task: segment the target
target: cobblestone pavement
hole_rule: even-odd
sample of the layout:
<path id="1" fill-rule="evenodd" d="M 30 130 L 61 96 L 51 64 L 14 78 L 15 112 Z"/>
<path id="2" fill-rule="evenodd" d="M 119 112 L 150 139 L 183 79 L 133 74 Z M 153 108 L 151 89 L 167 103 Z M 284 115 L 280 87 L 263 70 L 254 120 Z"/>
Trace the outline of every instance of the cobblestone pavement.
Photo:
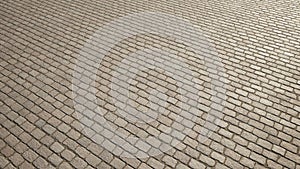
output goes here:
<path id="1" fill-rule="evenodd" d="M 167 1 L 155 0 L 151 1 L 53 0 L 1 0 L 0 5 L 0 53 L 0 168 L 148 168 L 282 168 L 293 168 L 300 169 L 300 9 L 299 1 L 273 0 L 250 1 L 246 0 L 231 1 L 177 0 Z M 182 21 L 191 23 L 206 39 L 205 44 L 207 48 L 201 48 L 201 56 L 192 48 L 176 38 L 185 35 L 177 32 L 176 24 Z M 112 46 L 108 45 L 119 30 L 128 31 L 136 30 L 137 23 L 125 17 L 138 15 L 141 22 L 150 24 L 143 29 L 156 25 L 155 29 L 173 33 L 174 37 L 150 33 L 140 33 L 126 38 Z M 96 37 L 100 40 L 95 46 L 92 42 L 95 33 L 119 18 L 125 18 L 128 22 L 112 28 L 109 36 L 103 31 Z M 205 57 L 209 55 L 220 59 L 219 67 L 209 67 L 219 62 Z M 108 51 L 101 60 L 96 59 L 103 49 Z M 172 22 L 175 30 L 167 30 Z M 187 26 L 183 25 L 182 30 L 188 32 Z M 161 16 L 171 16 L 167 20 Z M 214 79 L 221 83 L 213 84 Z M 139 14 L 145 14 L 150 18 L 144 17 Z M 172 15 L 180 19 L 172 19 Z M 156 19 L 153 14 L 159 14 Z M 187 36 L 194 36 L 192 32 Z"/>

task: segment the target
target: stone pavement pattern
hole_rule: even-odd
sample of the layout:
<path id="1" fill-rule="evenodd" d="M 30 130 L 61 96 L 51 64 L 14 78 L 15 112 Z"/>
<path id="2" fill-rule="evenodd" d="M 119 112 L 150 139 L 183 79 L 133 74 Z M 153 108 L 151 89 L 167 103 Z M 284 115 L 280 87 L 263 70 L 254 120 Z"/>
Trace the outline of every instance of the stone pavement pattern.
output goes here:
<path id="1" fill-rule="evenodd" d="M 187 0 L 181 1 L 142 1 L 60 0 L 23 0 L 1 0 L 0 50 L 0 168 L 206 168 L 293 168 L 300 169 L 300 21 L 300 6 L 298 1 L 202 1 Z M 125 15 L 143 11 L 164 12 L 187 19 L 208 36 L 222 61 L 226 73 L 224 77 L 226 96 L 223 113 L 217 127 L 205 142 L 199 144 L 197 140 L 211 105 L 214 101 L 210 99 L 208 71 L 188 48 L 173 39 L 146 34 L 128 38 L 115 46 L 101 63 L 102 67 L 98 70 L 96 84 L 98 105 L 105 111 L 104 117 L 110 125 L 125 135 L 143 138 L 152 136 L 170 144 L 173 148 L 161 154 L 144 158 L 127 158 L 121 156 L 125 151 L 118 144 L 109 141 L 110 131 L 106 131 L 107 138 L 98 139 L 103 141 L 101 146 L 93 138 L 96 132 L 84 130 L 85 120 L 74 108 L 75 104 L 72 91 L 72 81 L 76 59 L 84 45 L 91 35 L 107 22 Z M 130 58 L 130 54 L 138 50 L 152 47 L 169 49 L 185 60 L 197 74 L 200 93 L 195 93 L 202 97 L 202 101 L 198 107 L 188 111 L 195 111 L 199 114 L 192 119 L 188 118 L 190 114 L 186 113 L 180 124 L 174 120 L 179 102 L 193 102 L 179 97 L 175 80 L 160 69 L 139 71 L 137 76 L 131 83 L 130 106 L 140 110 L 149 109 L 149 91 L 155 89 L 166 93 L 170 98 L 165 113 L 155 116 L 155 111 L 146 116 L 157 120 L 141 124 L 133 122 L 116 113 L 117 106 L 113 104 L 110 94 L 111 73 L 119 64 L 121 58 Z M 182 138 L 162 134 L 169 125 L 180 131 L 190 131 Z M 160 146 L 151 141 L 147 146 L 137 142 L 132 146 L 149 155 L 153 147 Z M 126 66 L 139 67 L 140 61 L 136 59 L 136 64 Z M 111 147 L 111 150 L 103 147 Z"/>

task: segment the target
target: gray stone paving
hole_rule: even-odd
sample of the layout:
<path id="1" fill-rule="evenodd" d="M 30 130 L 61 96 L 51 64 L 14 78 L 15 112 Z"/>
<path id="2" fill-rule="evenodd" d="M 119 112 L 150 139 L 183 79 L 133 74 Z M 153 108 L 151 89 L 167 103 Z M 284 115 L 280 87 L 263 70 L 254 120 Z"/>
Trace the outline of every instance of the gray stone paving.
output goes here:
<path id="1" fill-rule="evenodd" d="M 172 1 L 138 1 L 66 0 L 2 0 L 0 4 L 0 41 L 0 168 L 142 168 L 275 168 L 300 168 L 300 23 L 299 2 L 282 0 L 258 1 L 196 1 L 192 0 Z"/>

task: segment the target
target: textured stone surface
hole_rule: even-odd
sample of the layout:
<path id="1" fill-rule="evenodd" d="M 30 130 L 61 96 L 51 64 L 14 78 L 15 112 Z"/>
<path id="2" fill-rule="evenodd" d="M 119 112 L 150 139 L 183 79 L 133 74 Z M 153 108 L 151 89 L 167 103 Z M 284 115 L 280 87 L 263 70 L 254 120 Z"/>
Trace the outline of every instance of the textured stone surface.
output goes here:
<path id="1" fill-rule="evenodd" d="M 203 168 L 207 167 L 224 168 L 300 168 L 300 60 L 300 25 L 299 2 L 286 0 L 254 1 L 216 1 L 193 0 L 171 1 L 156 1 L 50 0 L 1 0 L 0 5 L 0 132 L 0 168 L 150 168 Z M 77 110 L 87 108 L 94 111 L 95 105 L 78 105 L 73 102 L 72 81 L 76 60 L 85 43 L 93 33 L 111 20 L 134 13 L 146 11 L 168 13 L 188 20 L 205 34 L 215 49 L 223 65 L 226 74 L 220 80 L 225 81 L 226 97 L 223 113 L 213 134 L 203 143 L 198 142 L 199 135 L 212 103 L 209 83 L 211 79 L 208 75 L 208 70 L 189 48 L 172 38 L 146 34 L 130 37 L 114 46 L 102 61 L 97 73 L 96 87 L 97 105 L 106 112 L 103 116 L 112 127 L 124 135 L 150 139 L 145 142 L 133 142 L 127 145 L 120 139 L 112 139 L 115 135 L 110 131 L 98 125 L 88 118 L 84 118 Z M 171 76 L 160 70 L 140 70 L 135 78 L 130 81 L 130 100 L 127 104 L 140 111 L 148 110 L 149 114 L 137 114 L 131 120 L 144 119 L 152 121 L 144 124 L 135 123 L 115 113 L 118 108 L 110 99 L 110 83 L 112 72 L 118 65 L 125 70 L 140 68 L 142 61 L 129 56 L 140 49 L 152 47 L 169 50 L 179 57 L 193 69 L 198 78 L 194 79 L 200 92 L 194 93 L 194 87 L 187 87 L 188 97 L 181 97 L 177 90 L 180 84 Z M 149 92 L 155 89 L 168 97 L 168 107 L 164 113 L 159 115 L 150 108 L 156 106 L 150 104 Z M 174 147 L 170 150 L 151 157 L 131 159 L 123 156 L 127 150 L 151 155 L 155 148 L 161 148 L 165 146 L 153 138 L 157 138 Z M 181 122 L 173 120 L 178 111 L 178 106 L 181 102 L 191 104 L 198 101 L 202 103 L 197 107 L 187 107 Z M 96 121 L 102 119 L 90 110 L 86 115 Z M 129 58 L 130 64 L 119 64 L 121 58 Z M 190 74 L 181 70 L 182 77 L 189 78 Z M 167 134 L 169 125 L 176 129 Z M 96 130 L 85 130 L 84 126 L 91 127 Z M 164 62 L 160 58 L 156 58 L 157 63 Z M 103 136 L 95 134 L 101 131 Z M 158 99 L 165 96 L 158 94 Z M 175 69 L 181 66 L 174 64 Z"/>

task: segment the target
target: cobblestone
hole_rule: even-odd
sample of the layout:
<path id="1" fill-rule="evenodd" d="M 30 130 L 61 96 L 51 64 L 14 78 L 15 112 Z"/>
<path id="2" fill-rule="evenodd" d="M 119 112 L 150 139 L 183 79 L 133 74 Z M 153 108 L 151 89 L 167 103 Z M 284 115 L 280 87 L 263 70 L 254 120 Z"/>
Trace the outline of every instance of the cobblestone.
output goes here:
<path id="1" fill-rule="evenodd" d="M 167 168 L 293 168 L 300 169 L 300 100 L 299 51 L 300 45 L 299 2 L 286 0 L 270 1 L 225 1 L 189 1 L 105 1 L 101 0 L 89 1 L 41 0 L 25 1 L 1 1 L 0 19 L 0 168 Z M 194 38 L 193 33 L 181 34 L 176 28 L 187 29 L 187 25 L 173 24 L 171 18 L 164 20 L 160 17 L 139 18 L 145 30 L 157 21 L 162 22 L 161 32 L 143 33 L 133 36 L 127 32 L 139 30 L 132 14 L 140 14 L 149 11 L 157 15 L 162 13 L 186 19 L 208 38 L 209 48 L 201 40 L 201 55 L 188 44 L 174 36 Z M 80 88 L 78 93 L 82 94 L 84 99 L 76 101 L 76 80 L 73 75 L 79 72 L 85 75 L 81 83 L 86 87 L 93 76 L 87 67 L 92 67 L 96 70 L 94 86 Z M 121 24 L 97 35 L 101 42 L 91 42 L 94 33 L 120 18 L 127 19 Z M 107 45 L 114 40 L 110 35 L 124 36 L 131 35 L 112 46 Z M 156 56 L 155 50 L 169 51 L 170 56 Z M 218 93 L 217 97 L 213 97 L 213 88 L 224 91 L 225 97 Z M 87 55 L 105 54 L 97 68 L 97 57 Z M 147 156 L 140 158 L 127 158 L 134 153 Z M 212 86 L 213 79 L 223 82 L 218 86 Z M 221 61 L 208 57 L 207 53 L 218 56 Z M 171 32 L 172 36 L 159 35 L 162 32 Z M 140 140 L 131 139 L 126 145 L 124 139 L 140 138 Z M 223 71 L 214 67 L 221 63 Z M 85 46 L 89 42 L 91 47 L 85 51 Z M 84 67 L 79 66 L 81 62 L 87 63 Z M 208 112 L 213 112 L 214 117 L 209 116 Z M 201 143 L 203 136 L 209 137 Z M 123 87 L 126 81 L 130 86 Z M 95 95 L 88 91 L 95 91 Z M 210 125 L 216 126 L 213 130 Z"/>

